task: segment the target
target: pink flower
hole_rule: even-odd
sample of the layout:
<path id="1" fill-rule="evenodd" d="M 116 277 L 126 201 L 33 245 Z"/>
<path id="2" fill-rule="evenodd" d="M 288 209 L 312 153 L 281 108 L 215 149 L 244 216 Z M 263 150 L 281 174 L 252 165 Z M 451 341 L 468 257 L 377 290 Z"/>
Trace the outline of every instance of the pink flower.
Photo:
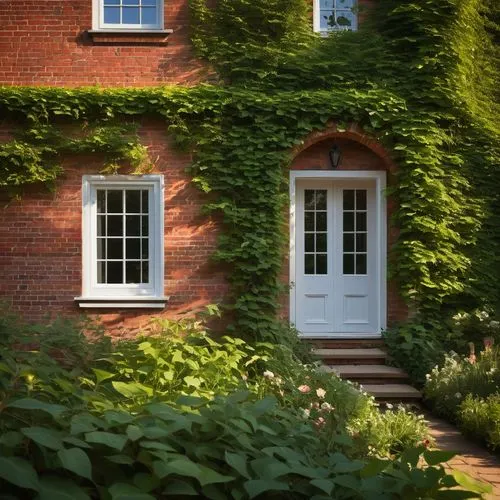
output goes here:
<path id="1" fill-rule="evenodd" d="M 316 391 L 317 396 L 322 399 L 324 398 L 326 394 L 326 390 L 322 389 L 323 388 L 318 388 Z"/>
<path id="2" fill-rule="evenodd" d="M 311 390 L 311 388 L 307 385 L 300 385 L 298 388 L 298 389 L 300 392 L 305 394 L 310 392 Z"/>

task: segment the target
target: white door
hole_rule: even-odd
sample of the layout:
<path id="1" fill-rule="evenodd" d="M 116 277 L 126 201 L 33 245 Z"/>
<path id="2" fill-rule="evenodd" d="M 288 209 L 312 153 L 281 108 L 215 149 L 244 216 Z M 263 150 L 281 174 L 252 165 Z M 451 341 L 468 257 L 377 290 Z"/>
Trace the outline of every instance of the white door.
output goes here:
<path id="1" fill-rule="evenodd" d="M 380 277 L 378 263 L 380 256 L 380 230 L 378 226 L 380 219 L 377 215 L 376 180 L 344 180 L 318 179 L 314 180 L 298 180 L 296 187 L 295 225 L 295 327 L 305 336 L 331 337 L 342 336 L 357 336 L 380 333 Z"/>

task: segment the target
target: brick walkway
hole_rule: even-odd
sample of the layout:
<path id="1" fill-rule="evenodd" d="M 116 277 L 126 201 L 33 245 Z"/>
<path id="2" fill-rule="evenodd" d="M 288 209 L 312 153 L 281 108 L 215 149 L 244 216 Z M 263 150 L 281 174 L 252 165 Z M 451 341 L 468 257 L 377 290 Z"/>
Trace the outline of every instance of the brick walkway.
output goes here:
<path id="1" fill-rule="evenodd" d="M 494 491 L 492 495 L 488 495 L 487 499 L 500 499 L 500 459 L 491 454 L 484 448 L 466 439 L 455 426 L 447 422 L 429 414 L 425 414 L 425 418 L 429 425 L 431 431 L 431 435 L 435 438 L 437 447 L 444 450 L 455 451 L 459 454 L 451 460 L 448 464 L 450 468 L 462 471 L 477 479 L 492 485 Z"/>

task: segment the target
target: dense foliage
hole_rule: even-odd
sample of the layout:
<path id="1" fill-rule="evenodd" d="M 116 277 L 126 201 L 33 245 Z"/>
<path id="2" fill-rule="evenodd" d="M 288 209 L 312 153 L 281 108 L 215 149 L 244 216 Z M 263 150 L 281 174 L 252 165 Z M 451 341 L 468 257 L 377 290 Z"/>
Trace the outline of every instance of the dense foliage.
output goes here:
<path id="1" fill-rule="evenodd" d="M 312 33 L 309 13 L 304 0 L 223 0 L 210 7 L 204 0 L 191 0 L 193 42 L 200 55 L 208 59 L 213 67 L 212 84 L 189 88 L 107 89 L 0 88 L 0 110 L 5 118 L 21 125 L 20 137 L 0 147 L 1 169 L 0 184 L 11 187 L 39 181 L 53 181 L 59 174 L 58 163 L 63 154 L 93 151 L 107 156 L 107 163 L 130 162 L 134 168 L 148 168 L 147 159 L 132 130 L 123 135 L 122 122 L 140 123 L 143 117 L 154 116 L 164 119 L 176 141 L 193 149 L 197 157 L 192 170 L 194 180 L 207 194 L 207 209 L 223 213 L 224 228 L 216 258 L 231 266 L 232 297 L 230 303 L 237 333 L 255 337 L 265 331 L 269 340 L 279 335 L 276 314 L 281 287 L 279 277 L 286 240 L 283 236 L 283 215 L 286 202 L 286 169 L 292 148 L 313 131 L 322 129 L 333 119 L 340 129 L 355 121 L 385 145 L 398 165 L 397 177 L 391 180 L 390 193 L 399 201 L 394 221 L 401 229 L 398 242 L 392 250 L 391 273 L 410 305 L 427 317 L 440 317 L 442 307 L 473 306 L 499 303 L 499 195 L 498 190 L 500 149 L 495 82 L 498 54 L 491 41 L 497 34 L 498 5 L 494 1 L 464 0 L 390 0 L 378 3 L 359 32 L 338 34 L 323 38 Z M 81 128 L 80 134 L 72 135 L 67 126 Z"/>
<path id="2" fill-rule="evenodd" d="M 442 367 L 435 367 L 427 377 L 424 394 L 427 401 L 431 406 L 434 412 L 457 423 L 458 427 L 464 432 L 484 441 L 493 448 L 500 448 L 500 352 L 498 348 L 488 347 L 478 355 L 472 353 L 467 357 L 462 357 L 455 354 L 447 356 Z"/>
<path id="3" fill-rule="evenodd" d="M 95 344 L 86 342 L 81 327 L 63 328 L 61 323 L 35 327 L 36 335 L 5 317 L 0 319 L 0 491 L 9 498 L 72 499 L 100 498 L 113 500 L 167 498 L 187 495 L 208 498 L 265 498 L 271 495 L 281 498 L 478 498 L 486 488 L 460 473 L 448 474 L 440 463 L 449 459 L 453 453 L 427 450 L 421 443 L 428 437 L 422 420 L 401 410 L 379 413 L 372 400 L 338 378 L 324 375 L 295 361 L 292 355 L 268 344 L 251 347 L 238 339 L 210 340 L 199 322 L 159 323 L 154 336 L 110 345 L 94 329 Z M 69 347 L 61 348 L 58 340 L 66 332 Z M 470 492 L 457 494 L 452 488 L 458 484 Z M 280 366 L 283 375 L 268 370 Z M 425 460 L 430 466 L 422 469 L 419 460 Z"/>

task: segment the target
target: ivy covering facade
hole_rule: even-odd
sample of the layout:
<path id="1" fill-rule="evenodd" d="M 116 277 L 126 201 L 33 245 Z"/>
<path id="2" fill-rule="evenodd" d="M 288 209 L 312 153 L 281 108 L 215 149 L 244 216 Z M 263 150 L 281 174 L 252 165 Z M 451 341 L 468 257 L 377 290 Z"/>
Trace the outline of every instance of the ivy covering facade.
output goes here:
<path id="1" fill-rule="evenodd" d="M 498 77 L 499 73 L 499 8 L 493 0 L 387 0 L 376 4 L 360 31 L 333 34 L 325 38 L 312 33 L 310 8 L 304 0 L 219 0 L 214 7 L 204 0 L 191 0 L 193 43 L 199 55 L 208 60 L 213 69 L 209 84 L 132 89 L 0 87 L 0 114 L 18 127 L 15 139 L 0 146 L 0 185 L 10 190 L 34 183 L 51 183 L 61 174 L 60 159 L 65 154 L 88 152 L 106 154 L 106 168 L 115 170 L 125 162 L 139 172 L 148 168 L 147 151 L 140 144 L 133 124 L 144 116 L 161 117 L 180 146 L 194 150 L 193 179 L 207 195 L 207 209 L 223 214 L 223 229 L 216 258 L 231 267 L 233 325 L 238 333 L 253 336 L 271 335 L 279 328 L 276 318 L 283 286 L 279 278 L 287 245 L 284 208 L 288 202 L 286 169 L 290 162 L 292 150 L 311 132 L 324 129 L 332 119 L 339 129 L 354 121 L 391 151 L 398 169 L 389 194 L 398 202 L 393 222 L 401 231 L 390 257 L 390 270 L 407 302 L 424 315 L 439 317 L 445 310 L 460 306 L 497 305 L 500 301 L 500 146 Z"/>

